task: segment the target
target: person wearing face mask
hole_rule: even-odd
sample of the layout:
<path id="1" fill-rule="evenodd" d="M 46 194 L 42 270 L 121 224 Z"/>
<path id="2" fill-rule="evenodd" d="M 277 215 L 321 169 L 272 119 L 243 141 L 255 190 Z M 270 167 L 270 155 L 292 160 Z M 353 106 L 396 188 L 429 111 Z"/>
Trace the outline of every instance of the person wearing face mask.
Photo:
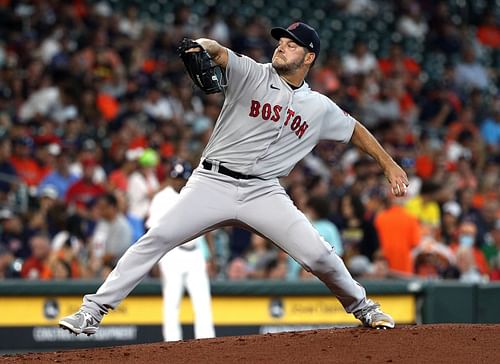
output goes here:
<path id="1" fill-rule="evenodd" d="M 474 222 L 467 220 L 463 220 L 460 224 L 458 228 L 457 241 L 449 246 L 456 255 L 458 251 L 469 250 L 471 251 L 474 258 L 474 262 L 476 267 L 483 276 L 489 274 L 489 267 L 485 257 L 481 249 L 479 249 L 477 243 L 476 245 L 477 227 Z"/>

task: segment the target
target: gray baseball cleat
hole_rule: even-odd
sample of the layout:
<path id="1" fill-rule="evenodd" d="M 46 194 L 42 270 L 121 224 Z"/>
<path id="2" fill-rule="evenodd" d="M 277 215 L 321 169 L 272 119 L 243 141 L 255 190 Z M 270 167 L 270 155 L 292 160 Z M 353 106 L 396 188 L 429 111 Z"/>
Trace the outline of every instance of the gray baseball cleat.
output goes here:
<path id="1" fill-rule="evenodd" d="M 89 313 L 80 309 L 79 311 L 69 316 L 62 318 L 59 322 L 59 326 L 63 329 L 67 330 L 76 335 L 83 333 L 89 336 L 96 333 L 99 326 L 100 321 L 95 318 Z"/>
<path id="2" fill-rule="evenodd" d="M 391 329 L 395 327 L 395 323 L 392 317 L 381 310 L 379 304 L 374 302 L 370 300 L 367 300 L 368 304 L 365 308 L 359 310 L 353 313 L 356 318 L 362 322 L 364 326 L 379 329 Z"/>

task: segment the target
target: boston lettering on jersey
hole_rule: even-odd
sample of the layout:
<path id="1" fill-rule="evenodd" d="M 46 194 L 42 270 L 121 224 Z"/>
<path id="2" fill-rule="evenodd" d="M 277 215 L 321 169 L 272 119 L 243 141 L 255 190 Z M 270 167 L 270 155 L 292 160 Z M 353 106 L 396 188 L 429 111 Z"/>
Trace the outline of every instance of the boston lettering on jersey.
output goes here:
<path id="1" fill-rule="evenodd" d="M 281 112 L 284 108 L 280 105 L 272 105 L 268 103 L 261 104 L 261 102 L 254 100 L 251 101 L 249 116 L 252 117 L 256 117 L 261 116 L 263 120 L 270 120 L 274 122 L 278 122 L 281 117 Z M 302 117 L 294 112 L 293 110 L 287 108 L 286 113 L 286 119 L 284 124 L 285 126 L 290 125 L 291 130 L 296 134 L 299 139 L 304 135 L 309 126 L 306 121 L 302 121 Z"/>

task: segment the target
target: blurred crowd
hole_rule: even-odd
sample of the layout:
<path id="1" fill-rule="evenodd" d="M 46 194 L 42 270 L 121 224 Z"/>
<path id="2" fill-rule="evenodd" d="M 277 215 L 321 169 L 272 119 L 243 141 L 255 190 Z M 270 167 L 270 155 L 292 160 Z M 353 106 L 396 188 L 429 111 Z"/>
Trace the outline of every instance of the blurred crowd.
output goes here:
<path id="1" fill-rule="evenodd" d="M 39 279 L 104 278 L 125 250 L 143 233 L 151 198 L 169 181 L 172 165 L 181 159 L 196 167 L 223 104 L 223 95 L 204 95 L 193 87 L 175 50 L 183 37 L 207 37 L 262 62 L 269 62 L 275 42 L 269 36 L 270 27 L 289 24 L 273 24 L 268 17 L 236 14 L 223 18 L 213 5 L 200 15 L 179 1 L 168 23 L 144 21 L 138 5 L 131 3 L 119 11 L 105 1 L 63 0 L 18 1 L 0 0 L 0 278 Z M 341 52 L 326 48 L 307 78 L 312 88 L 325 94 L 369 128 L 385 148 L 406 170 L 411 181 L 407 198 L 395 199 L 389 194 L 383 173 L 375 162 L 350 145 L 323 142 L 281 182 L 293 200 L 346 263 L 354 277 L 364 279 L 402 278 L 451 279 L 474 283 L 500 279 L 500 100 L 498 67 L 481 63 L 481 54 L 500 53 L 500 28 L 494 9 L 486 8 L 479 20 L 451 18 L 447 1 L 385 1 L 393 6 L 398 35 L 386 53 L 373 52 L 362 37 L 357 38 L 352 47 Z M 239 228 L 226 228 L 213 231 L 207 238 L 206 258 L 212 279 L 312 279 L 311 275 L 266 239 Z M 444 67 L 431 76 L 418 59 L 406 53 L 403 41 L 418 42 L 445 59 Z M 377 17 L 377 1 L 339 0 L 330 2 L 333 9 L 348 16 Z"/>

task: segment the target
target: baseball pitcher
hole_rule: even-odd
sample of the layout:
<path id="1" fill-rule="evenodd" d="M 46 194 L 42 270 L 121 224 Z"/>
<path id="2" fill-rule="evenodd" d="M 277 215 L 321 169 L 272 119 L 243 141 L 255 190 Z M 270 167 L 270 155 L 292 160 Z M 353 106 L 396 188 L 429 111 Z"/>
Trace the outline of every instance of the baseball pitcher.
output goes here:
<path id="1" fill-rule="evenodd" d="M 270 64 L 262 64 L 229 50 L 215 41 L 201 38 L 195 41 L 184 41 L 180 51 L 189 73 L 197 85 L 208 92 L 224 91 L 225 100 L 214 130 L 204 151 L 200 163 L 181 192 L 177 203 L 167 210 L 158 225 L 150 230 L 127 251 L 96 293 L 85 295 L 79 311 L 59 321 L 60 326 L 76 334 L 94 334 L 104 315 L 117 306 L 143 278 L 166 252 L 214 228 L 229 224 L 238 224 L 258 233 L 269 239 L 322 281 L 338 299 L 348 313 L 352 313 L 366 326 L 376 328 L 394 328 L 394 320 L 382 311 L 377 303 L 367 299 L 365 289 L 353 279 L 342 261 L 331 246 L 323 240 L 302 212 L 297 209 L 278 181 L 278 177 L 287 175 L 296 164 L 313 149 L 320 139 L 328 139 L 343 143 L 351 142 L 376 160 L 383 169 L 395 196 L 404 196 L 408 185 L 407 176 L 363 125 L 341 109 L 329 98 L 310 89 L 304 78 L 320 53 L 320 40 L 316 31 L 307 24 L 296 22 L 285 28 L 273 28 L 270 33 L 278 42 Z M 211 67 L 210 60 L 219 67 Z"/>

